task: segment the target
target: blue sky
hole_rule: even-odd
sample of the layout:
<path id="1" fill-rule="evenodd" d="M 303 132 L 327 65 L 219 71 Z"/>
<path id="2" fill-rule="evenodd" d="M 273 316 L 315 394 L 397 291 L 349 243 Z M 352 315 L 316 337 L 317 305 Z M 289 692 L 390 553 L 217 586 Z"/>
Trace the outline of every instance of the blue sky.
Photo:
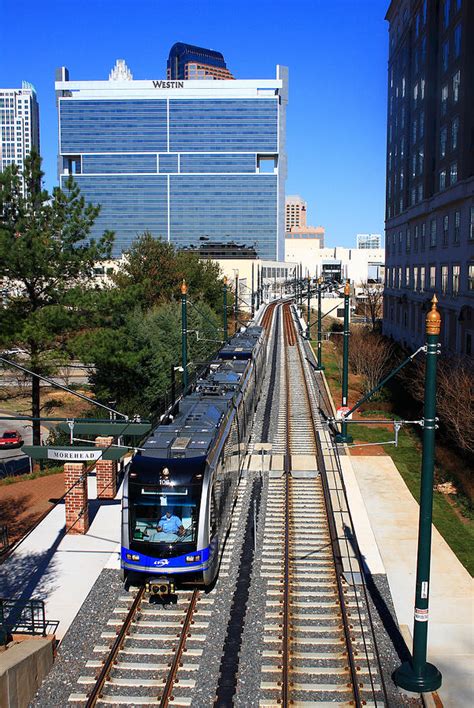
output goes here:
<path id="1" fill-rule="evenodd" d="M 71 80 L 105 80 L 117 57 L 125 59 L 136 79 L 164 78 L 169 49 L 176 40 L 220 50 L 235 78 L 274 78 L 276 63 L 289 66 L 290 96 L 287 118 L 287 146 L 289 166 L 286 194 L 300 194 L 308 201 L 308 222 L 326 227 L 326 246 L 355 245 L 356 232 L 383 232 L 385 188 L 387 25 L 384 19 L 389 0 L 182 0 L 178 3 L 160 0 L 0 0 L 0 13 L 3 28 L 0 61 L 0 87 L 17 87 L 23 79 L 35 84 L 40 104 L 41 150 L 48 189 L 56 185 L 57 122 L 54 93 L 54 68 L 64 65 L 69 68 Z"/>

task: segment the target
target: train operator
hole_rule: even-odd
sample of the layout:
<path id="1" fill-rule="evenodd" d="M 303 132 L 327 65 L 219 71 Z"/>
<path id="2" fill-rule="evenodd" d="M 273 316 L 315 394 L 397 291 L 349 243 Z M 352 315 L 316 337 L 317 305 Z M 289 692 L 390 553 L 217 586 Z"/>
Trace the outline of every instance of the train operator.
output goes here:
<path id="1" fill-rule="evenodd" d="M 176 534 L 179 536 L 183 536 L 185 532 L 181 519 L 177 516 L 173 514 L 171 510 L 167 510 L 160 520 L 157 527 L 157 532 L 172 533 Z"/>

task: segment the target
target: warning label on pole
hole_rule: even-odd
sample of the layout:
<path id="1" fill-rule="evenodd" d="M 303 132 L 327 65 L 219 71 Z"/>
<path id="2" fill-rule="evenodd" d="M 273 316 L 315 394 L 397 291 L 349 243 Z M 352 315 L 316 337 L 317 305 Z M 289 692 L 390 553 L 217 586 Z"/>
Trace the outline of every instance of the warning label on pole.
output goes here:
<path id="1" fill-rule="evenodd" d="M 415 607 L 414 616 L 415 621 L 423 622 L 427 622 L 428 620 L 429 610 L 427 609 L 420 609 Z"/>

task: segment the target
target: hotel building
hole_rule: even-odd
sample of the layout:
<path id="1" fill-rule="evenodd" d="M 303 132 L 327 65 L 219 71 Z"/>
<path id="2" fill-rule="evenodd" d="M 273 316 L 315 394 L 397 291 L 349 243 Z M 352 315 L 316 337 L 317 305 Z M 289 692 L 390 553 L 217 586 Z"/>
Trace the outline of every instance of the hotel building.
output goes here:
<path id="1" fill-rule="evenodd" d="M 284 260 L 285 210 L 284 187 L 287 169 L 285 146 L 285 120 L 288 95 L 288 70 L 278 65 L 276 79 L 219 81 L 171 80 L 134 80 L 124 62 L 118 62 L 108 81 L 70 81 L 67 68 L 57 70 L 55 83 L 59 124 L 59 179 L 62 187 L 69 174 L 73 175 L 87 201 L 100 204 L 101 211 L 91 234 L 97 238 L 106 228 L 116 232 L 115 257 L 127 249 L 135 238 L 146 230 L 179 246 L 199 246 L 200 240 L 253 246 L 260 258 Z"/>
<path id="2" fill-rule="evenodd" d="M 39 108 L 34 87 L 24 80 L 21 89 L 0 89 L 0 173 L 8 166 L 14 163 L 22 170 L 25 157 L 29 154 L 32 148 L 39 150 Z"/>
<path id="3" fill-rule="evenodd" d="M 386 219 L 386 260 L 383 331 L 412 350 L 425 342 L 425 315 L 434 292 L 438 296 L 442 320 L 441 341 L 445 352 L 472 356 L 474 335 L 473 297 L 474 293 L 474 154 L 473 145 L 474 125 L 474 2 L 470 0 L 441 0 L 434 2 L 423 0 L 392 0 L 386 16 L 389 25 L 388 104 Z"/>

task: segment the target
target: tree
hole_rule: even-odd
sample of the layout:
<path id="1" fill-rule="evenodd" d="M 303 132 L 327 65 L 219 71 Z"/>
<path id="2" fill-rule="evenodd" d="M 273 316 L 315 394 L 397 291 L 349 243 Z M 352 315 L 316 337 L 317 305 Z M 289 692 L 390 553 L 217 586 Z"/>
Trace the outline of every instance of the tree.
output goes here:
<path id="1" fill-rule="evenodd" d="M 362 295 L 364 299 L 360 305 L 364 315 L 370 319 L 371 323 L 372 331 L 376 330 L 378 321 L 382 317 L 383 311 L 383 284 L 363 282 L 361 284 Z"/>
<path id="2" fill-rule="evenodd" d="M 376 333 L 370 331 L 364 327 L 356 326 L 351 329 L 349 352 L 349 362 L 353 373 L 363 377 L 363 383 L 364 393 L 371 391 L 382 379 L 392 367 L 393 346 L 388 339 Z"/>
<path id="3" fill-rule="evenodd" d="M 3 313 L 1 337 L 4 344 L 19 343 L 27 353 L 25 365 L 37 374 L 50 374 L 54 369 L 54 361 L 58 348 L 63 346 L 68 336 L 88 320 L 92 303 L 90 281 L 95 263 L 110 256 L 113 239 L 112 232 L 106 232 L 97 242 L 89 237 L 90 231 L 99 213 L 100 207 L 86 203 L 73 179 L 68 179 L 65 192 L 56 187 L 50 195 L 42 186 L 41 157 L 33 151 L 25 160 L 23 174 L 24 188 L 17 165 L 10 165 L 0 176 L 0 277 L 7 279 L 9 294 Z M 32 378 L 32 416 L 37 419 L 40 414 L 40 383 L 37 377 Z M 33 424 L 33 442 L 40 445 L 40 424 L 36 419 Z"/>
<path id="4" fill-rule="evenodd" d="M 148 417 L 158 412 L 160 401 L 170 389 L 170 370 L 172 365 L 179 366 L 181 359 L 181 307 L 178 301 L 159 304 L 144 313 L 139 306 L 125 314 L 123 324 L 119 328 L 101 327 L 94 331 L 86 331 L 77 337 L 76 350 L 83 360 L 86 356 L 95 366 L 90 378 L 97 396 L 103 400 L 115 400 L 118 408 L 131 416 L 137 414 Z M 199 301 L 199 309 L 188 307 L 188 347 L 191 369 L 207 358 L 220 345 L 217 341 L 219 321 L 216 315 L 206 303 Z"/>
<path id="5" fill-rule="evenodd" d="M 119 289 L 133 291 L 136 302 L 146 309 L 175 298 L 178 293 L 175 285 L 185 278 L 194 299 L 202 299 L 216 310 L 222 308 L 222 284 L 218 263 L 200 260 L 197 254 L 183 250 L 179 251 L 170 243 L 159 238 L 154 238 L 148 231 L 134 241 L 126 253 L 121 267 L 112 277 L 114 283 Z"/>

